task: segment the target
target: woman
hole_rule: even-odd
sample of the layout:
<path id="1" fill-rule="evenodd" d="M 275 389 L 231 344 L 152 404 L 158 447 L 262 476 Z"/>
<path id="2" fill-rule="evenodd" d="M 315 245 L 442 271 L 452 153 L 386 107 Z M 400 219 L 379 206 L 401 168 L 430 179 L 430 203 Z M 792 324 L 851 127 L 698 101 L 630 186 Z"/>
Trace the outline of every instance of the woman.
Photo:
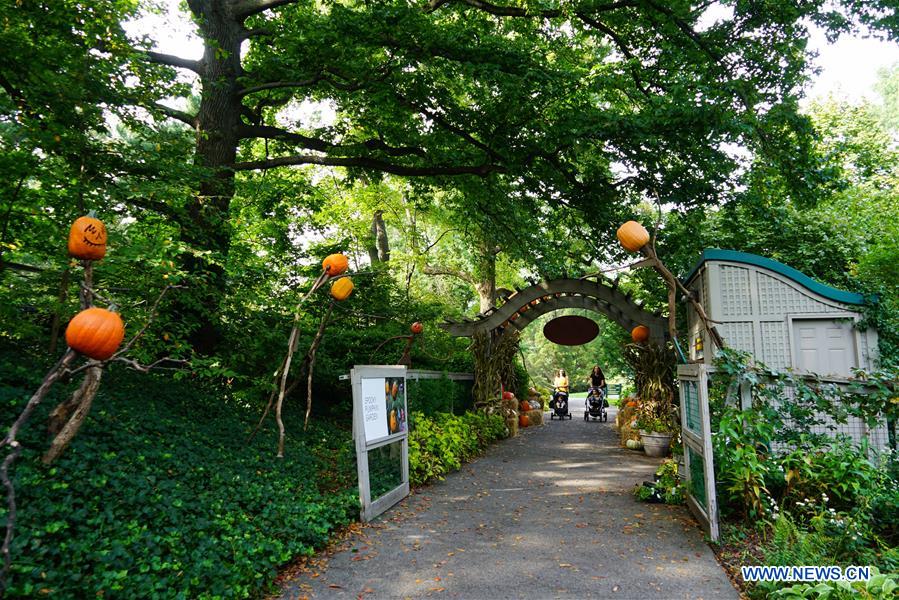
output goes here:
<path id="1" fill-rule="evenodd" d="M 555 390 L 553 394 L 552 404 L 551 408 L 555 408 L 555 403 L 560 392 L 568 393 L 569 389 L 569 381 L 566 373 L 563 369 L 559 369 L 553 383 Z"/>
<path id="2" fill-rule="evenodd" d="M 605 389 L 606 387 L 606 383 L 603 371 L 598 365 L 595 365 L 592 370 L 588 378 L 588 382 L 590 387 Z"/>

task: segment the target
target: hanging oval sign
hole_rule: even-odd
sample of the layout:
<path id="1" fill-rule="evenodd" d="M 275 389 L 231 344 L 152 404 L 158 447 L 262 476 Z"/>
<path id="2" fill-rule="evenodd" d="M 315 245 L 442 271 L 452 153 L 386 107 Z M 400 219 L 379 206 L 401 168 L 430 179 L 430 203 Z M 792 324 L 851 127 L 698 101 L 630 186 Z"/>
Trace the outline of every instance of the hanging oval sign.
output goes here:
<path id="1" fill-rule="evenodd" d="M 553 318 L 543 327 L 543 334 L 547 339 L 556 344 L 570 346 L 583 345 L 593 340 L 599 333 L 599 325 L 590 318 L 574 315 L 567 315 Z"/>

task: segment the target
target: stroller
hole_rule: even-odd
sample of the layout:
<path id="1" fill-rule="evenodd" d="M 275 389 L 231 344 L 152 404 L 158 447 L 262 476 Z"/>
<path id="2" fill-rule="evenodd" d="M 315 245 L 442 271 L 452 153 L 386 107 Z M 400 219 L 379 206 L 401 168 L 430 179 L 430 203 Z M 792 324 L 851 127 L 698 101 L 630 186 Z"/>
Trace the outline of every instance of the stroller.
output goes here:
<path id="1" fill-rule="evenodd" d="M 588 421 L 591 417 L 594 421 L 598 419 L 602 422 L 606 422 L 608 417 L 606 409 L 608 405 L 603 388 L 595 387 L 590 387 L 585 402 L 584 420 Z"/>
<path id="2" fill-rule="evenodd" d="M 568 409 L 568 403 L 569 395 L 567 391 L 561 391 L 556 389 L 550 404 L 552 411 L 549 418 L 552 420 L 557 417 L 561 420 L 566 417 L 570 420 L 572 416 Z"/>

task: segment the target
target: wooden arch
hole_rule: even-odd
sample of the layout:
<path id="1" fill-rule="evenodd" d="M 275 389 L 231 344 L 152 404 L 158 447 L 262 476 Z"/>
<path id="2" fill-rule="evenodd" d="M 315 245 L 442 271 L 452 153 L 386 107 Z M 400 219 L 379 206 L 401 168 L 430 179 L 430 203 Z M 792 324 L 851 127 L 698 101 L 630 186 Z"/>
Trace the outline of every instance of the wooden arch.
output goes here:
<path id="1" fill-rule="evenodd" d="M 462 322 L 448 320 L 440 326 L 454 336 L 471 337 L 478 332 L 504 331 L 507 327 L 520 331 L 540 316 L 561 308 L 582 308 L 603 314 L 629 331 L 638 325 L 649 326 L 652 341 L 664 342 L 667 330 L 667 321 L 658 313 L 653 313 L 643 309 L 641 303 L 635 301 L 627 294 L 618 289 L 618 280 L 599 278 L 595 281 L 584 279 L 569 279 L 565 278 L 535 284 L 507 296 L 503 305 Z"/>

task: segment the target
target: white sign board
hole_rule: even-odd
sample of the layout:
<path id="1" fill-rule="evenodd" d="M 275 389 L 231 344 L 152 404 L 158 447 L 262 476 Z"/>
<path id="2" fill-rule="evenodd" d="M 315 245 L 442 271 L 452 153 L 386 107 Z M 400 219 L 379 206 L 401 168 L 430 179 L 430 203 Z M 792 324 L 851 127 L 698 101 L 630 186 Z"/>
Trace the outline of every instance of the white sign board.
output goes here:
<path id="1" fill-rule="evenodd" d="M 352 369 L 350 377 L 353 389 L 354 417 L 354 435 L 356 443 L 357 467 L 363 520 L 370 520 L 400 501 L 409 493 L 408 472 L 408 427 L 406 393 L 406 366 L 357 366 Z M 369 452 L 380 452 L 375 454 L 383 457 L 385 452 L 395 457 L 397 468 L 398 486 L 385 492 L 382 486 L 377 486 L 379 497 L 373 499 L 369 468 Z M 383 485 L 383 474 L 377 481 Z M 388 487 L 394 486 L 392 481 Z"/>

